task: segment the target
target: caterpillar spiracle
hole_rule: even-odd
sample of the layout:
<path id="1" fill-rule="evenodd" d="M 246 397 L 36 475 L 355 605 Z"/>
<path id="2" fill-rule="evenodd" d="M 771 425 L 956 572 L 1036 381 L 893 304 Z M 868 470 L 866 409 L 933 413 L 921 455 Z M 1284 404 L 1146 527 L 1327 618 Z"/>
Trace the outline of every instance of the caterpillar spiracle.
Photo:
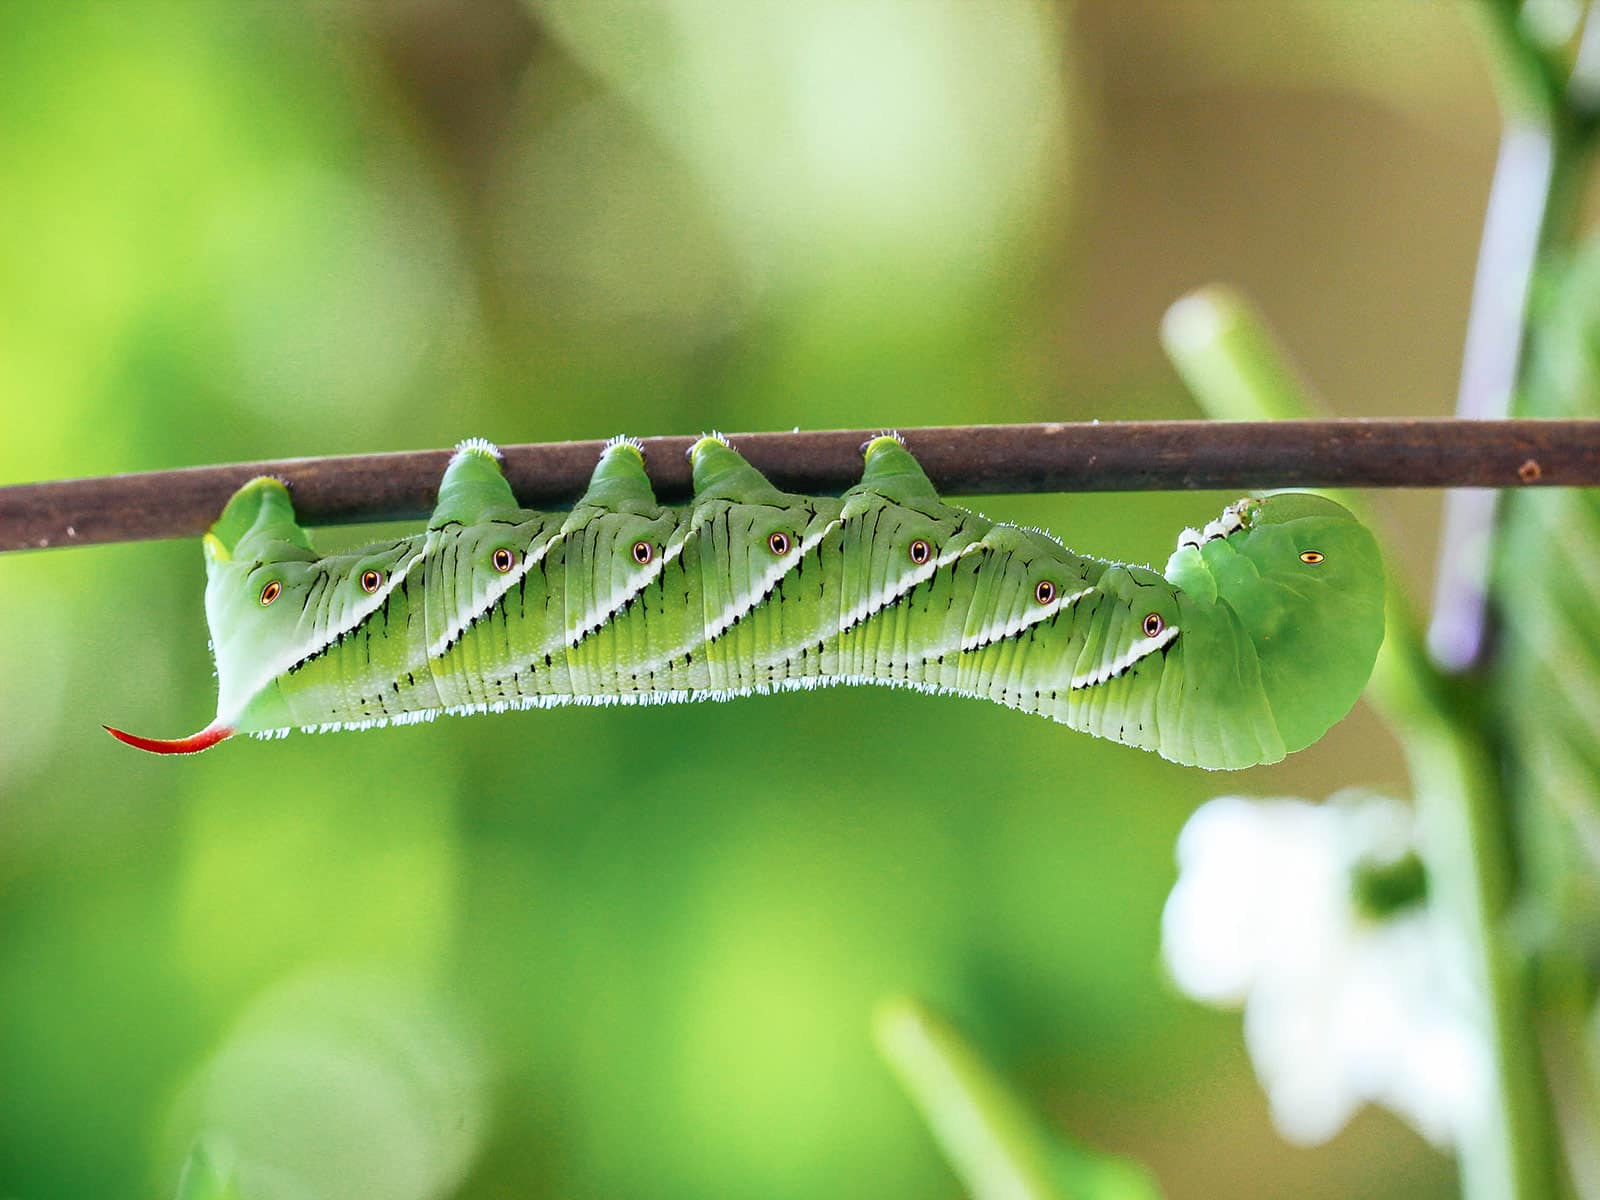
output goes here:
<path id="1" fill-rule="evenodd" d="M 346 729 L 565 703 L 685 701 L 836 684 L 872 683 L 986 698 L 1183 763 L 1219 770 L 1272 762 L 1316 740 L 1351 708 L 1367 681 L 1383 634 L 1383 572 L 1374 537 L 1340 505 L 1296 492 L 1239 501 L 1201 530 L 1186 530 L 1163 572 L 1078 555 L 1042 532 L 996 522 L 944 502 L 896 434 L 868 441 L 862 481 L 837 499 L 782 493 L 715 434 L 692 446 L 693 500 L 683 509 L 658 506 L 638 443 L 619 437 L 606 444 L 586 493 L 570 512 L 547 515 L 519 508 L 489 442 L 463 441 L 443 476 L 436 508 L 424 533 L 323 557 L 296 520 L 285 484 L 263 476 L 238 489 L 204 539 L 207 611 L 219 681 L 217 718 L 197 734 L 168 742 L 107 729 L 125 743 L 159 753 L 196 753 L 234 734 Z"/>

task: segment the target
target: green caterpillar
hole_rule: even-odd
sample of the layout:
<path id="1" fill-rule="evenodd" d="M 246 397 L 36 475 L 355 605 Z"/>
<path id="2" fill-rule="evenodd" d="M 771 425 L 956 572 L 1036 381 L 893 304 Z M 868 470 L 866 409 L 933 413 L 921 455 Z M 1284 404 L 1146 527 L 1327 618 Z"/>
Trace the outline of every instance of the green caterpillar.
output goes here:
<path id="1" fill-rule="evenodd" d="M 945 504 L 896 434 L 868 441 L 862 482 L 837 499 L 781 493 L 716 434 L 692 447 L 694 498 L 685 510 L 658 506 L 637 443 L 621 437 L 607 443 L 585 495 L 570 513 L 546 515 L 519 508 L 487 441 L 462 442 L 446 470 L 426 533 L 322 558 L 296 521 L 285 484 L 264 476 L 241 487 L 206 536 L 206 606 L 219 678 L 218 717 L 197 735 L 165 742 L 107 729 L 123 742 L 158 753 L 196 753 L 234 734 L 344 729 L 563 703 L 683 701 L 843 683 L 875 683 L 989 699 L 1188 764 L 1220 769 L 1272 762 L 1316 740 L 1351 708 L 1368 679 L 1383 632 L 1383 572 L 1374 538 L 1343 507 L 1321 497 L 1291 493 L 1238 502 L 1201 531 L 1186 531 L 1164 572 L 1079 556 L 1051 537 Z"/>

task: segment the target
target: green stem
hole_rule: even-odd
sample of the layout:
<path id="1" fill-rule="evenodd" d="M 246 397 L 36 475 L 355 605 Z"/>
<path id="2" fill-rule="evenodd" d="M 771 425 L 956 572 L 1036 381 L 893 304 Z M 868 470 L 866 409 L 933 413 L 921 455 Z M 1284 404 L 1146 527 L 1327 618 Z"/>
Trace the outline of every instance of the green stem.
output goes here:
<path id="1" fill-rule="evenodd" d="M 1531 1195 L 1555 1194 L 1563 1150 L 1572 1183 L 1592 1195 L 1597 1174 L 1584 1119 L 1593 1115 L 1593 1077 L 1589 1065 L 1551 1047 L 1582 1021 L 1582 988 L 1550 987 L 1549 978 L 1582 979 L 1582 964 L 1562 962 L 1559 949 L 1539 959 L 1508 932 L 1518 885 L 1516 856 L 1511 849 L 1513 801 L 1487 748 L 1495 731 L 1474 714 L 1433 722 L 1451 694 L 1441 692 L 1441 702 L 1409 705 L 1414 734 L 1407 743 L 1415 777 L 1459 789 L 1454 801 L 1430 804 L 1442 855 L 1475 861 L 1473 874 L 1456 880 L 1454 907 L 1472 911 L 1496 936 L 1483 942 L 1480 967 L 1491 1006 L 1502 1127 L 1509 1142 L 1506 1161 L 1485 1147 L 1478 1169 L 1463 1155 L 1463 1181 L 1470 1191 L 1476 1174 L 1492 1183 L 1502 1176 Z M 1501 417 L 1513 410 L 1513 395 L 1524 380 L 1534 275 L 1567 254 L 1575 241 L 1595 143 L 1595 72 L 1600 66 L 1600 6 L 1590 0 L 1570 75 L 1549 48 L 1537 45 L 1522 24 L 1519 0 L 1476 0 L 1473 7 L 1497 81 L 1506 126 L 1484 231 L 1458 404 L 1462 417 Z M 1436 661 L 1481 683 L 1486 657 L 1491 557 L 1498 532 L 1496 493 L 1453 492 L 1447 499 L 1443 545 L 1483 547 L 1482 554 L 1442 558 L 1430 644 Z M 1459 763 L 1463 776 L 1452 781 L 1447 769 Z"/>
<path id="2" fill-rule="evenodd" d="M 1508 119 L 1503 133 L 1482 234 L 1457 401 L 1457 416 L 1474 419 L 1506 418 L 1522 376 L 1536 271 L 1574 239 L 1592 139 L 1574 123 L 1522 117 Z M 1501 493 L 1485 489 L 1455 489 L 1446 496 L 1435 603 L 1427 641 L 1434 660 L 1449 673 L 1468 673 L 1480 667 L 1487 650 L 1490 557 Z"/>
<path id="3" fill-rule="evenodd" d="M 226 1142 L 215 1138 L 208 1140 L 203 1138 L 193 1146 L 180 1176 L 177 1200 L 242 1200 L 242 1193 L 238 1185 L 235 1163 L 236 1155 Z"/>
<path id="4" fill-rule="evenodd" d="M 956 1031 L 912 998 L 885 1000 L 876 1015 L 875 1032 L 879 1051 L 921 1112 L 949 1162 L 974 1200 L 1160 1200 L 1160 1190 L 1142 1165 L 1077 1147 L 1047 1125 Z"/>
<path id="5" fill-rule="evenodd" d="M 1527 35 L 1521 21 L 1522 0 L 1474 0 L 1468 9 L 1485 41 L 1487 56 L 1494 71 L 1502 109 L 1509 121 L 1527 120 L 1553 127 L 1565 110 L 1564 88 L 1559 71 L 1548 52 L 1534 43 Z"/>
<path id="6" fill-rule="evenodd" d="M 1477 0 L 1470 6 L 1495 76 L 1504 123 L 1481 239 L 1457 401 L 1457 416 L 1478 419 L 1505 418 L 1521 381 L 1536 272 L 1574 239 L 1594 127 L 1588 116 L 1576 106 L 1588 89 L 1576 67 L 1570 81 L 1550 50 L 1535 43 L 1522 24 L 1520 0 Z M 1447 494 L 1429 646 L 1433 659 L 1449 673 L 1470 673 L 1482 666 L 1488 643 L 1490 558 L 1500 499 L 1498 491 L 1460 488 Z M 1595 57 L 1593 45 L 1579 51 L 1579 65 Z M 1596 29 L 1585 29 L 1584 43 L 1590 43 Z M 1592 4 L 1587 23 L 1597 23 Z"/>
<path id="7" fill-rule="evenodd" d="M 1487 749 L 1492 741 L 1464 683 L 1444 677 L 1427 653 L 1415 615 L 1390 571 L 1386 638 L 1367 693 L 1389 720 L 1407 754 L 1420 811 L 1430 834 L 1426 855 L 1433 898 L 1459 929 L 1481 1000 L 1480 1019 L 1494 1064 L 1494 1087 L 1477 1128 L 1457 1132 L 1464 1195 L 1470 1200 L 1543 1200 L 1555 1194 L 1554 1142 L 1541 1074 L 1528 971 L 1509 927 L 1512 862 L 1497 768 Z M 1316 408 L 1305 392 L 1288 384 L 1298 376 L 1262 321 L 1244 301 L 1220 288 L 1185 296 L 1170 312 L 1162 330 L 1166 348 L 1203 408 L 1228 417 L 1305 417 Z M 1370 522 L 1359 495 L 1343 494 L 1339 498 Z"/>
<path id="8" fill-rule="evenodd" d="M 1479 1128 L 1460 1131 L 1457 1150 L 1466 1200 L 1544 1200 L 1557 1194 L 1557 1149 L 1538 1040 L 1531 966 L 1513 930 L 1513 862 L 1506 805 L 1489 733 L 1461 684 L 1443 678 L 1427 656 L 1415 627 L 1390 638 L 1391 647 L 1376 670 L 1369 694 L 1396 731 L 1406 756 L 1426 837 L 1431 894 L 1462 934 L 1481 1007 L 1477 1017 L 1491 1052 L 1494 1087 Z"/>

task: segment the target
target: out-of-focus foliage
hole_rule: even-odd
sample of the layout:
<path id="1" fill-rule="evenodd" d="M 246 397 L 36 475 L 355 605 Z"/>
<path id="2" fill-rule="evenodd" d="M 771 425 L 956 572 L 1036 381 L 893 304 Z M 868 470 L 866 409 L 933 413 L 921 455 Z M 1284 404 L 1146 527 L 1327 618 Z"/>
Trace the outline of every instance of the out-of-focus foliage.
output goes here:
<path id="1" fill-rule="evenodd" d="M 250 1200 L 290 1200 L 318 1196 L 378 1196 L 412 1200 L 452 1193 L 474 1160 L 482 1132 L 484 1102 L 481 1065 L 451 1017 L 403 979 L 323 971 L 289 980 L 257 999 L 183 1089 L 166 1133 L 171 1146 L 195 1146 L 199 1167 L 226 1162 L 221 1178 Z"/>
<path id="2" fill-rule="evenodd" d="M 995 4 L 748 6 L 658 2 L 618 7 L 411 0 L 401 5 L 6 5 L 0 20 L 0 482 L 277 456 L 626 433 L 1191 415 L 1154 341 L 1164 306 L 1200 279 L 1235 278 L 1261 299 L 1342 414 L 1447 412 L 1495 123 L 1474 44 L 1451 5 Z M 539 712 L 354 735 L 228 745 L 192 763 L 137 757 L 99 732 L 101 719 L 185 731 L 210 709 L 197 545 L 112 546 L 0 560 L 0 1191 L 25 1198 L 172 1195 L 194 1138 L 244 1171 L 266 1154 L 303 1179 L 315 1137 L 338 1135 L 357 1165 L 399 1141 L 434 1165 L 403 1183 L 461 1196 L 954 1195 L 958 1186 L 871 1048 L 869 1016 L 883 994 L 910 990 L 948 1011 L 1059 1124 L 1090 1143 L 1152 1164 L 1168 1196 L 1443 1196 L 1450 1169 L 1399 1122 L 1373 1115 L 1314 1153 L 1278 1143 L 1229 1019 L 1199 1011 L 1164 987 L 1156 945 L 1176 832 L 1215 780 L 980 704 L 874 692 L 819 693 L 720 706 Z M 1163 561 L 1178 529 L 1216 514 L 1220 495 L 990 501 L 989 514 L 1051 527 L 1088 552 Z M 1254 790 L 1318 795 L 1346 782 L 1399 783 L 1397 756 L 1361 712 L 1317 747 L 1252 777 Z M 250 1126 L 310 1084 L 347 1097 L 317 1065 L 331 1055 L 393 1112 L 341 1125 L 308 1104 L 264 1141 Z M 393 1002 L 275 1008 L 310 974 L 393 987 Z M 1419 576 L 1431 560 L 1430 511 L 1418 500 L 1398 513 Z M 456 1116 L 460 1141 L 412 1132 Z M 458 1092 L 424 1084 L 464 1063 Z M 379 1017 L 409 1030 L 361 1040 Z M 251 1057 L 265 1028 L 284 1049 Z"/>
<path id="3" fill-rule="evenodd" d="M 1506 496 L 1505 522 L 1497 546 L 1496 606 L 1502 637 L 1494 698 L 1510 737 L 1513 784 L 1534 880 L 1529 894 L 1541 903 L 1534 938 L 1560 940 L 1566 953 L 1592 955 L 1600 905 L 1594 882 L 1600 877 L 1600 631 L 1600 497 L 1593 489 L 1551 489 Z M 1526 384 L 1518 398 L 1519 415 L 1543 417 L 1600 417 L 1600 240 L 1586 245 L 1570 262 L 1556 264 L 1537 297 Z"/>

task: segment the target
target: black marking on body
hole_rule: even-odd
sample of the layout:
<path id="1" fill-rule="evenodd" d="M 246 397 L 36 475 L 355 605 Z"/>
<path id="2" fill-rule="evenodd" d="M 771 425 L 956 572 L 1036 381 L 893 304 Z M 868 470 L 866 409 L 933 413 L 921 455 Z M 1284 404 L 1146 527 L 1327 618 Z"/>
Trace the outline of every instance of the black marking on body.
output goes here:
<path id="1" fill-rule="evenodd" d="M 431 658 L 442 659 L 482 620 L 491 619 L 496 612 L 500 612 L 507 607 L 511 589 L 507 588 L 487 607 L 474 614 Z M 543 555 L 519 577 L 517 588 L 519 595 L 519 613 L 525 616 L 525 590 L 528 578 L 535 566 L 543 574 L 547 558 Z M 529 547 L 522 552 L 525 558 L 531 556 L 532 551 L 530 542 Z M 547 609 L 550 602 L 547 579 L 546 596 Z M 456 552 L 457 543 L 452 543 L 452 553 Z M 509 521 L 504 524 L 517 524 Z"/>
<path id="2" fill-rule="evenodd" d="M 302 604 L 301 616 L 304 617 L 309 608 L 312 599 L 315 594 L 317 586 L 325 575 L 325 572 L 321 572 L 311 586 L 307 588 Z"/>

